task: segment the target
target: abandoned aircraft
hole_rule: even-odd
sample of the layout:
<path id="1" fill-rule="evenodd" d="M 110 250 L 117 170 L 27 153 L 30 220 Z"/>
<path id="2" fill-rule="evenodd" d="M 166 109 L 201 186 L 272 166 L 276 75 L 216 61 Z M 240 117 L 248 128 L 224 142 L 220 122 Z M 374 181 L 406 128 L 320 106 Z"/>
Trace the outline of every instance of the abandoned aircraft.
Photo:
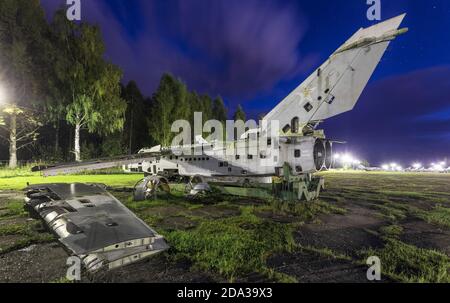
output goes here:
<path id="1" fill-rule="evenodd" d="M 358 31 L 340 47 L 310 76 L 266 116 L 258 128 L 249 130 L 234 142 L 209 142 L 197 136 L 195 144 L 166 147 L 159 146 L 142 150 L 136 155 L 65 165 L 58 165 L 41 169 L 44 176 L 49 176 L 122 166 L 128 171 L 144 173 L 145 177 L 135 187 L 134 200 L 144 200 L 162 191 L 169 191 L 171 181 L 182 178 L 188 178 L 187 187 L 190 195 L 203 194 L 215 186 L 226 192 L 248 195 L 253 195 L 259 191 L 274 194 L 284 199 L 295 200 L 314 200 L 324 186 L 324 179 L 313 174 L 331 166 L 333 141 L 326 139 L 323 131 L 316 128 L 322 121 L 353 109 L 391 41 L 408 30 L 399 28 L 404 18 L 404 14 L 386 21 Z M 113 268 L 143 259 L 168 247 L 163 238 L 137 218 L 99 185 L 75 184 L 48 184 L 28 187 L 26 206 L 35 217 L 40 217 L 59 238 L 61 243 L 73 254 L 79 256 L 88 270 L 95 271 L 101 268 Z M 252 135 L 258 138 L 267 138 L 263 149 L 254 154 L 250 153 L 249 139 Z M 279 125 L 279 129 L 272 126 Z"/>

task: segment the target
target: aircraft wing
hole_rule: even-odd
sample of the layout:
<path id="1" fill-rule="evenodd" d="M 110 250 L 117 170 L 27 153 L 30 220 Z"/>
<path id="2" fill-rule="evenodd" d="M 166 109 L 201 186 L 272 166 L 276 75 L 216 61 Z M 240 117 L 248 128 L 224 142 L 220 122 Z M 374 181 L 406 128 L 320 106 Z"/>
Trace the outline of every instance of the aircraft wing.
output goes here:
<path id="1" fill-rule="evenodd" d="M 348 40 L 331 55 L 329 59 L 267 115 L 264 119 L 268 121 L 279 121 L 280 128 L 284 129 L 284 133 L 289 130 L 293 119 L 298 119 L 299 125 L 305 125 L 313 121 L 323 120 L 335 116 L 353 109 L 369 80 L 391 41 L 401 34 L 407 31 L 407 29 L 398 29 L 406 15 L 404 14 L 365 29 L 360 29 Z"/>
<path id="2" fill-rule="evenodd" d="M 33 218 L 41 219 L 44 223 L 58 238 L 70 254 L 78 256 L 88 271 L 93 272 L 102 269 L 114 269 L 143 259 L 169 248 L 163 237 L 149 227 L 108 192 L 97 185 L 77 184 L 52 184 L 34 185 L 26 188 L 25 208 L 29 211 Z"/>
<path id="3" fill-rule="evenodd" d="M 118 167 L 125 165 L 140 163 L 144 161 L 151 161 L 158 157 L 169 153 L 164 151 L 165 152 L 153 152 L 137 154 L 104 159 L 99 159 L 93 160 L 77 163 L 61 164 L 57 164 L 52 166 L 40 166 L 33 168 L 33 171 L 41 171 L 44 177 L 71 174 L 78 173 L 86 171 L 104 169 Z"/>

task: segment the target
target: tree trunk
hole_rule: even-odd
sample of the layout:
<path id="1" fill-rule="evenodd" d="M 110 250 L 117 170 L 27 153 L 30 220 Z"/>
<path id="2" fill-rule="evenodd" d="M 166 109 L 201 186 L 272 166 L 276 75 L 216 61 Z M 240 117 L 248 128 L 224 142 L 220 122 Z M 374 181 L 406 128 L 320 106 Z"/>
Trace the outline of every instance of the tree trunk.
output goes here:
<path id="1" fill-rule="evenodd" d="M 9 163 L 9 168 L 13 169 L 17 168 L 17 117 L 15 113 L 12 113 L 10 119 L 10 142 L 9 152 L 10 156 Z"/>
<path id="2" fill-rule="evenodd" d="M 58 119 L 55 126 L 55 144 L 54 148 L 55 156 L 58 156 L 59 150 L 59 145 L 60 125 L 60 120 Z"/>
<path id="3" fill-rule="evenodd" d="M 134 125 L 134 121 L 133 108 L 131 111 L 130 123 L 129 140 L 129 154 L 130 156 L 133 152 L 133 148 L 132 150 L 133 144 L 133 135 Z"/>
<path id="4" fill-rule="evenodd" d="M 80 124 L 76 124 L 75 127 L 75 138 L 74 143 L 75 157 L 75 161 L 77 162 L 81 162 L 81 158 L 80 143 L 80 131 L 81 127 Z"/>

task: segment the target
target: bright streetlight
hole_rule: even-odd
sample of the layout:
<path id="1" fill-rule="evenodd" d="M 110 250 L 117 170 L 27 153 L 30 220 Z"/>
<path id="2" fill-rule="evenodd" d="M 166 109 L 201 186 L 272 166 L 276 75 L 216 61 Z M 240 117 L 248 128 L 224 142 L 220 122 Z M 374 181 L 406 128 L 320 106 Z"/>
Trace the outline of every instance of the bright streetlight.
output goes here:
<path id="1" fill-rule="evenodd" d="M 6 90 L 3 86 L 0 85 L 0 105 L 3 105 L 7 103 L 8 96 Z"/>

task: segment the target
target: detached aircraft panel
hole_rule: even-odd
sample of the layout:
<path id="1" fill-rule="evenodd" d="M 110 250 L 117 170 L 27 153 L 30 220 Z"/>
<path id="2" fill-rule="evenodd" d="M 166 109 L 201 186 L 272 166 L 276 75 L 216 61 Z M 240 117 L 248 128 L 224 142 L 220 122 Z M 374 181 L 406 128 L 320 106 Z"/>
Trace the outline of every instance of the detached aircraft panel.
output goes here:
<path id="1" fill-rule="evenodd" d="M 26 204 L 27 209 L 34 214 L 34 217 L 41 218 L 44 222 L 54 233 L 67 250 L 81 259 L 88 270 L 93 271 L 103 268 L 111 268 L 138 261 L 151 255 L 169 249 L 163 237 L 147 225 L 105 190 L 97 185 L 77 184 L 44 184 L 27 187 Z"/>

